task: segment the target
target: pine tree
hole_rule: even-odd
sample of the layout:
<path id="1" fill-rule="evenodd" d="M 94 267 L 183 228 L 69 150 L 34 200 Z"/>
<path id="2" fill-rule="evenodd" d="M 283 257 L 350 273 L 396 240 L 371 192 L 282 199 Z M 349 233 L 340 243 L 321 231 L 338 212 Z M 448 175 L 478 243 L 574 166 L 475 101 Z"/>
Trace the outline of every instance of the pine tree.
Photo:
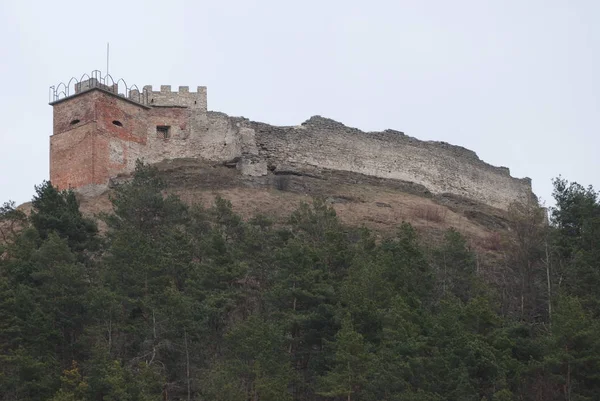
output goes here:
<path id="1" fill-rule="evenodd" d="M 46 239 L 50 233 L 54 232 L 62 238 L 67 240 L 70 248 L 78 254 L 84 250 L 94 250 L 96 246 L 97 225 L 93 220 L 83 217 L 79 209 L 79 205 L 75 193 L 71 190 L 66 190 L 60 191 L 56 188 L 48 181 L 44 181 L 41 185 L 35 187 L 36 194 L 33 196 L 32 205 L 33 209 L 31 213 L 30 219 L 33 226 L 38 232 L 41 239 Z"/>
<path id="2" fill-rule="evenodd" d="M 363 391 L 369 380 L 369 374 L 373 357 L 369 351 L 361 335 L 354 330 L 350 317 L 346 316 L 342 321 L 341 328 L 335 337 L 335 342 L 330 344 L 333 350 L 332 363 L 331 369 L 321 378 L 319 394 L 334 398 L 341 397 L 348 401 L 356 400 L 360 399 Z"/>

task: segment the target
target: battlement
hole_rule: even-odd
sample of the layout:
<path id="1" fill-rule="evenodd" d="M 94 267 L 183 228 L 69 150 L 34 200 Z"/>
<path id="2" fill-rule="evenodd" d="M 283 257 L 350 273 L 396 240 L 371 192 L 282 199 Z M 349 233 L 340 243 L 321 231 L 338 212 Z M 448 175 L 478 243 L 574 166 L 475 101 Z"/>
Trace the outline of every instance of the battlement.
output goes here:
<path id="1" fill-rule="evenodd" d="M 170 85 L 161 85 L 159 91 L 154 91 L 152 85 L 147 85 L 143 87 L 143 96 L 145 104 L 156 107 L 186 107 L 202 111 L 207 111 L 207 88 L 204 86 L 198 86 L 196 92 L 190 92 L 189 86 L 179 86 L 178 91 L 172 91 Z"/>
<path id="2" fill-rule="evenodd" d="M 130 86 L 122 79 L 114 80 L 109 74 L 104 75 L 98 70 L 94 70 L 90 75 L 84 74 L 79 78 L 72 77 L 69 81 L 59 83 L 49 88 L 49 102 L 51 105 L 69 98 L 76 96 L 93 89 L 98 89 L 146 106 L 155 107 L 171 107 L 188 108 L 203 112 L 207 112 L 207 88 L 204 86 L 198 86 L 196 92 L 191 92 L 189 86 L 179 86 L 178 91 L 172 91 L 170 85 L 161 85 L 159 91 L 154 91 L 152 85 L 145 85 L 141 91 L 135 84 Z"/>

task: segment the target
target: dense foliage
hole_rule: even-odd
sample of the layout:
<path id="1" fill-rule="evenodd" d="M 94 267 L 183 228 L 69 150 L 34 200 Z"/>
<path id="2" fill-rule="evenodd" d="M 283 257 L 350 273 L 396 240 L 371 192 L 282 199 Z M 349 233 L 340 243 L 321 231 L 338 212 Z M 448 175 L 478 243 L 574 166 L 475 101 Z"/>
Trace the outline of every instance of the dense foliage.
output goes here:
<path id="1" fill-rule="evenodd" d="M 534 204 L 512 208 L 512 227 L 502 246 L 504 256 L 494 274 L 481 270 L 464 237 L 450 229 L 441 245 L 423 244 L 410 224 L 400 225 L 395 236 L 381 240 L 364 228 L 343 227 L 328 204 L 317 200 L 294 211 L 286 225 L 275 225 L 263 215 L 244 222 L 224 199 L 217 199 L 213 207 L 187 206 L 176 197 L 164 195 L 165 186 L 152 169 L 139 163 L 133 181 L 115 190 L 112 213 L 102 216 L 106 229 L 101 236 L 95 223 L 81 214 L 73 192 L 56 190 L 49 182 L 37 187 L 31 215 L 27 217 L 8 202 L 0 211 L 0 400 L 221 400 L 225 401 L 344 400 L 461 400 L 600 400 L 600 239 L 600 206 L 596 192 L 558 178 L 555 182 L 556 205 L 547 224 L 545 212 Z"/>

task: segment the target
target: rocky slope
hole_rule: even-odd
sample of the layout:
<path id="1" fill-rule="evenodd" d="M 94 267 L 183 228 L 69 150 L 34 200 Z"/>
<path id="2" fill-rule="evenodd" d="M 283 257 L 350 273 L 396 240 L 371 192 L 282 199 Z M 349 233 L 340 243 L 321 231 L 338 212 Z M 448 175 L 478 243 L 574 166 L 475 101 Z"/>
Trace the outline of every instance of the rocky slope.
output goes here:
<path id="1" fill-rule="evenodd" d="M 322 197 L 333 206 L 343 223 L 354 225 L 363 225 L 383 235 L 393 233 L 403 221 L 409 222 L 429 237 L 438 237 L 449 228 L 454 228 L 468 237 L 473 246 L 483 251 L 494 250 L 498 245 L 498 234 L 507 230 L 508 224 L 506 212 L 469 200 L 446 194 L 434 196 L 422 186 L 397 180 L 385 179 L 355 173 L 321 169 L 315 169 L 309 172 L 279 170 L 264 176 L 255 177 L 243 175 L 235 168 L 236 160 L 225 163 L 208 162 L 196 159 L 164 160 L 156 165 L 168 185 L 168 190 L 179 195 L 186 203 L 200 203 L 210 205 L 217 195 L 230 200 L 235 211 L 247 218 L 259 212 L 280 222 L 303 202 L 310 202 L 315 197 Z M 85 214 L 92 215 L 110 209 L 109 190 L 99 194 L 80 194 L 81 206 Z M 122 175 L 112 180 L 110 188 L 129 179 L 130 175 Z"/>

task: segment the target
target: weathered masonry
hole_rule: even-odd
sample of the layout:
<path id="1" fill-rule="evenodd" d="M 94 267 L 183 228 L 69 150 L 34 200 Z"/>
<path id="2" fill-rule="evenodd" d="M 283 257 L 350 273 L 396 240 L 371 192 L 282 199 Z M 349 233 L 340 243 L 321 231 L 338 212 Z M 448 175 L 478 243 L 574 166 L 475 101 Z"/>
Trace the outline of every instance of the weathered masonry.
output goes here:
<path id="1" fill-rule="evenodd" d="M 50 181 L 60 188 L 79 188 L 90 185 L 106 185 L 110 178 L 120 173 L 130 171 L 134 166 L 136 158 L 145 158 L 148 149 L 153 147 L 153 142 L 160 143 L 159 147 L 166 147 L 167 143 L 185 141 L 192 136 L 199 136 L 198 130 L 206 130 L 206 87 L 198 87 L 197 92 L 190 92 L 188 87 L 180 87 L 178 92 L 172 93 L 170 86 L 162 86 L 160 91 L 154 92 L 151 87 L 145 87 L 142 93 L 132 90 L 127 97 L 118 94 L 118 84 L 104 85 L 94 78 L 75 84 L 73 95 L 64 97 L 52 102 L 54 114 L 53 131 L 50 142 Z"/>
<path id="2" fill-rule="evenodd" d="M 530 178 L 519 179 L 511 177 L 508 168 L 492 166 L 480 160 L 474 152 L 461 147 L 441 142 L 421 141 L 397 131 L 364 132 L 316 115 L 298 126 L 278 127 L 207 111 L 206 86 L 191 92 L 187 86 L 172 92 L 171 86 L 161 86 L 158 92 L 148 85 L 141 89 L 127 87 L 123 81 L 115 82 L 108 76 L 103 77 L 97 73 L 68 85 L 52 87 L 51 101 L 54 111 L 53 134 L 50 139 L 50 178 L 52 183 L 60 188 L 89 189 L 105 189 L 111 178 L 133 170 L 137 159 L 150 163 L 179 158 L 197 158 L 236 165 L 242 175 L 261 176 L 285 171 L 297 173 L 322 169 L 346 171 L 422 185 L 434 194 L 448 194 L 464 197 L 504 210 L 513 202 L 524 202 L 533 196 Z"/>

